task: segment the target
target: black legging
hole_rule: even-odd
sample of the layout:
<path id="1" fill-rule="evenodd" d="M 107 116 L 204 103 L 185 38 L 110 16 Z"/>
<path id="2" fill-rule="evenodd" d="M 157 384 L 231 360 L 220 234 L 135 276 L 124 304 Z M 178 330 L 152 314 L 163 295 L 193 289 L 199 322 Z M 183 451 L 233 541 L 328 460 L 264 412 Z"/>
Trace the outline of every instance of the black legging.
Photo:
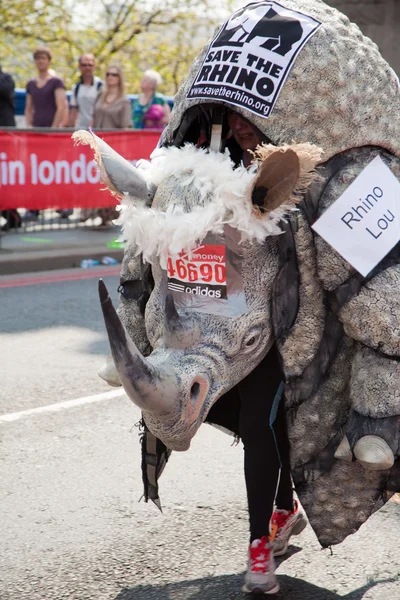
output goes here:
<path id="1" fill-rule="evenodd" d="M 293 491 L 290 473 L 289 452 L 284 405 L 283 399 L 280 401 L 273 430 L 270 425 L 270 417 L 275 396 L 283 379 L 283 375 L 280 366 L 277 351 L 275 345 L 260 364 L 243 380 L 218 400 L 211 409 L 206 420 L 225 427 L 241 437 L 244 445 L 244 466 L 248 503 L 250 526 L 250 541 L 269 535 L 269 529 L 274 501 L 279 509 L 293 510 Z"/>

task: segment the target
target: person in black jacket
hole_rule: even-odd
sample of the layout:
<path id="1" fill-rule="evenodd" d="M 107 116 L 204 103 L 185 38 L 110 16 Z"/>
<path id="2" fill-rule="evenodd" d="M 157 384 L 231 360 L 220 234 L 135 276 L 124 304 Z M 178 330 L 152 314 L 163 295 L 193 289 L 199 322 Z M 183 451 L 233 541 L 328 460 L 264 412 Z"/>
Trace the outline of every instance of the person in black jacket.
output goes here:
<path id="1" fill-rule="evenodd" d="M 11 75 L 2 71 L 0 66 L 0 127 L 15 127 L 16 125 L 14 113 L 15 113 L 15 99 L 14 94 L 15 84 Z M 1 215 L 6 219 L 6 223 L 2 226 L 1 230 L 6 231 L 12 228 L 18 228 L 21 224 L 21 217 L 16 209 L 2 210 Z"/>
<path id="2" fill-rule="evenodd" d="M 15 113 L 15 107 L 14 92 L 15 86 L 14 81 L 11 75 L 2 71 L 0 66 L 0 127 L 15 127 L 16 125 L 14 113 Z"/>

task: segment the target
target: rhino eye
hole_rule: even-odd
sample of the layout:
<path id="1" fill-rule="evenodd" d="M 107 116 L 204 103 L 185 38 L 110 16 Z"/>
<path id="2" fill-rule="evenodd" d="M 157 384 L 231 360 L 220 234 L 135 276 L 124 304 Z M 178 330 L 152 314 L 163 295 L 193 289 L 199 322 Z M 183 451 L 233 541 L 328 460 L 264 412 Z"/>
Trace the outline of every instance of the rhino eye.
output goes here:
<path id="1" fill-rule="evenodd" d="M 260 335 L 262 335 L 258 332 L 251 332 L 244 341 L 244 351 L 248 351 L 254 349 L 258 344 L 260 340 Z"/>

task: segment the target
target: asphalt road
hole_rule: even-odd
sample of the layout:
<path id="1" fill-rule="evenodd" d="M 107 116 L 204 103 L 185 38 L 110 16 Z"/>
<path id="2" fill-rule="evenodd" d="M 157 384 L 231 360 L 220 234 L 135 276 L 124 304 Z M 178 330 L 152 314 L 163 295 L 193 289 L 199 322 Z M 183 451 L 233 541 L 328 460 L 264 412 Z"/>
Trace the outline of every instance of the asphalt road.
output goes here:
<path id="1" fill-rule="evenodd" d="M 138 429 L 139 411 L 122 395 L 106 396 L 111 389 L 95 375 L 108 349 L 97 301 L 96 278 L 0 289 L 0 363 L 2 367 L 0 403 L 0 600 L 239 600 L 247 597 L 240 591 L 246 559 L 248 529 L 242 463 L 242 446 L 232 446 L 230 437 L 205 425 L 201 428 L 188 453 L 173 454 L 161 481 L 162 515 L 154 506 L 137 502 L 142 494 Z M 400 600 L 400 505 L 390 502 L 354 535 L 331 551 L 321 550 L 309 526 L 294 542 L 289 555 L 279 565 L 280 597 L 289 600 Z M 107 277 L 106 282 L 116 298 L 117 276 Z"/>

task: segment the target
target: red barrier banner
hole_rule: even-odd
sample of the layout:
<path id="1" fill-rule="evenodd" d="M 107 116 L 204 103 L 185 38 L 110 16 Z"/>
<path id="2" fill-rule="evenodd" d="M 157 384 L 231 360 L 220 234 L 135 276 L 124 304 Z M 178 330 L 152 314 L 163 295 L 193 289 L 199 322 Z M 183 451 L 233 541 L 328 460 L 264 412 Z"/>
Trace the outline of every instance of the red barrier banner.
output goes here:
<path id="1" fill-rule="evenodd" d="M 100 183 L 98 170 L 94 161 L 93 151 L 87 146 L 75 145 L 71 138 L 72 132 L 46 132 L 19 130 L 0 130 L 0 210 L 15 208 L 37 209 L 52 208 L 61 209 L 84 208 L 94 208 L 115 205 L 117 200 L 106 190 L 100 191 L 104 186 Z M 154 131 L 126 130 L 128 131 L 96 132 L 99 136 L 128 161 L 135 161 L 141 158 L 148 159 L 158 142 L 160 131 Z"/>

